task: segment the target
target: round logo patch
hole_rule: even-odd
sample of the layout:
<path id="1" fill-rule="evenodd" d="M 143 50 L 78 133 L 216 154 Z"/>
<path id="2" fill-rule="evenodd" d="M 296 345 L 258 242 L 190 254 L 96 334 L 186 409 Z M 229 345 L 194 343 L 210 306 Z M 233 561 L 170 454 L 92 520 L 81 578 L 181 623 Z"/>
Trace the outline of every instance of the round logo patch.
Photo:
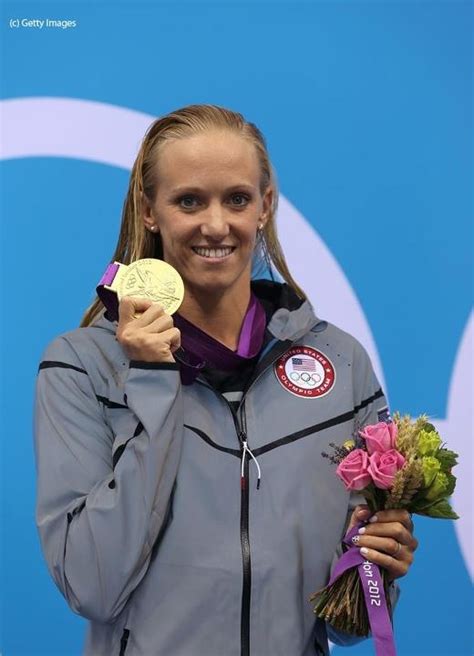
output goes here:
<path id="1" fill-rule="evenodd" d="M 288 350 L 274 365 L 275 373 L 281 385 L 292 394 L 308 398 L 316 398 L 324 396 L 333 388 L 336 376 L 334 367 L 330 360 L 321 352 L 311 347 L 303 346 L 295 346 Z"/>

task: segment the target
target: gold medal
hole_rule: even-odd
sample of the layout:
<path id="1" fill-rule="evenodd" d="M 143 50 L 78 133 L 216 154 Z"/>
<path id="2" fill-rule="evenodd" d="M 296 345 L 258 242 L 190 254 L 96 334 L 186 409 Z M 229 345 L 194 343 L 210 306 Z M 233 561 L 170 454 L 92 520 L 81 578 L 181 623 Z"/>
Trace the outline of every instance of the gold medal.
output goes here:
<path id="1" fill-rule="evenodd" d="M 104 285 L 104 288 L 116 293 L 119 301 L 126 296 L 132 296 L 147 299 L 160 304 L 170 316 L 177 311 L 182 302 L 184 295 L 184 286 L 181 276 L 172 266 L 161 260 L 149 258 L 136 261 L 127 266 L 116 262 L 114 265 L 118 265 L 118 269 L 110 285 Z"/>

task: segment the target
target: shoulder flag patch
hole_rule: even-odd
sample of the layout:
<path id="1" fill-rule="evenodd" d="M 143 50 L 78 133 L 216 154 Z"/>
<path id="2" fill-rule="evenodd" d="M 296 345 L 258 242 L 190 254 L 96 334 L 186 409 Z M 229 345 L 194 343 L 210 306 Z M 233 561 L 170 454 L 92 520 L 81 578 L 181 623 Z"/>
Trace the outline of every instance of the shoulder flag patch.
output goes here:
<path id="1" fill-rule="evenodd" d="M 329 358 L 319 351 L 311 347 L 298 345 L 290 348 L 274 365 L 274 371 L 279 382 L 289 393 L 305 398 L 319 398 L 329 393 L 335 385 L 336 371 Z"/>

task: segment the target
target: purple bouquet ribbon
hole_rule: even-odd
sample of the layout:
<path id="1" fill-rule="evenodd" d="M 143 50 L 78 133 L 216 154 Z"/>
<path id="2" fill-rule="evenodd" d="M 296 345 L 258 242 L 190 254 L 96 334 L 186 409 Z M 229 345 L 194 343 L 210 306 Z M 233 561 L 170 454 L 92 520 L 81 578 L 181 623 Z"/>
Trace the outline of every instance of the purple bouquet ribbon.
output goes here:
<path id="1" fill-rule="evenodd" d="M 328 585 L 332 585 L 342 574 L 353 567 L 357 567 L 363 590 L 371 630 L 375 648 L 376 656 L 396 656 L 396 651 L 392 626 L 387 606 L 382 577 L 379 567 L 362 556 L 358 547 L 353 546 L 352 538 L 358 533 L 358 529 L 364 524 L 358 523 L 344 536 L 343 543 L 350 547 L 341 557 L 336 564 Z"/>

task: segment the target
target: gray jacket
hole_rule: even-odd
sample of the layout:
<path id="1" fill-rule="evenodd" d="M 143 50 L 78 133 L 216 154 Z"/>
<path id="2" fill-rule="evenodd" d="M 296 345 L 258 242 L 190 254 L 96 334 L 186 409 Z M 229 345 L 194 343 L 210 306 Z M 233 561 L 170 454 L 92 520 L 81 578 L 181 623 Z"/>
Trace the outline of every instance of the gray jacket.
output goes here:
<path id="1" fill-rule="evenodd" d="M 351 437 L 355 426 L 377 422 L 387 404 L 364 348 L 349 334 L 316 317 L 308 301 L 297 307 L 279 307 L 267 326 L 273 338 L 264 351 L 235 418 L 226 399 L 200 377 L 191 385 L 182 386 L 177 364 L 129 362 L 115 336 L 116 325 L 103 317 L 92 327 L 76 329 L 55 339 L 45 351 L 38 375 L 35 420 L 35 441 L 38 473 L 37 523 L 48 569 L 72 610 L 90 620 L 84 653 L 89 656 L 305 656 L 328 653 L 326 624 L 316 620 L 308 596 L 325 585 L 347 521 L 349 496 L 323 452 Z M 257 490 L 257 466 L 242 444 L 246 441 L 261 469 L 261 484 Z M 330 638 L 343 644 L 352 640 L 332 632 Z"/>

